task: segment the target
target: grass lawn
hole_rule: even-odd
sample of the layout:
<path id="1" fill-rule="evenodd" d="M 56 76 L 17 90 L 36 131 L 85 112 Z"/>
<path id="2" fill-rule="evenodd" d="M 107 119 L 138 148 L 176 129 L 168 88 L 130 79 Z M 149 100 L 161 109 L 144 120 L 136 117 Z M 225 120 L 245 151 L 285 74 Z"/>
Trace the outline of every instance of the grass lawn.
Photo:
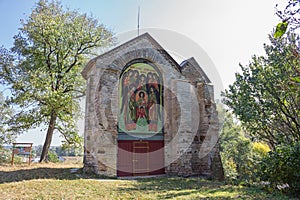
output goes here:
<path id="1" fill-rule="evenodd" d="M 94 177 L 89 177 L 82 174 L 71 174 L 70 171 L 73 168 L 79 168 L 83 165 L 70 163 L 58 164 L 37 164 L 27 165 L 9 166 L 11 165 L 0 166 L 0 199 L 109 199 L 107 200 L 115 199 L 233 199 L 290 199 L 282 194 L 269 194 L 257 188 L 253 188 L 238 186 L 227 185 L 221 182 L 210 181 L 198 178 L 148 178 L 133 180 L 105 179 L 97 179 Z"/>

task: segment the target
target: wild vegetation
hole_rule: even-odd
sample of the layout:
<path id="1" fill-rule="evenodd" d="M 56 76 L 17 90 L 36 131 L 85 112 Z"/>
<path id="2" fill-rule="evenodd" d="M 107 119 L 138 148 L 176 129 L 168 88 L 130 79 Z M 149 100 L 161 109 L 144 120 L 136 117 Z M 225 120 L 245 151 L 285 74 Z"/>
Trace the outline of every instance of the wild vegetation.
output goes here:
<path id="1" fill-rule="evenodd" d="M 259 142 L 253 142 L 247 135 L 245 131 L 242 126 L 234 122 L 234 118 L 230 113 L 226 113 L 222 131 L 220 139 L 220 149 L 226 181 L 232 184 L 240 184 L 249 185 L 259 180 L 257 176 L 260 170 L 258 166 L 261 160 L 266 157 L 270 150 L 269 146 L 265 143 Z"/>
<path id="2" fill-rule="evenodd" d="M 255 185 L 264 188 L 268 191 L 280 191 L 284 193 L 288 193 L 292 196 L 298 196 L 300 187 L 299 183 L 299 173 L 300 161 L 299 157 L 300 153 L 300 141 L 289 145 L 287 144 L 277 145 L 275 150 L 271 150 L 267 144 L 263 142 L 259 142 L 258 140 L 252 140 L 246 129 L 236 120 L 235 120 L 231 113 L 226 113 L 223 127 L 220 139 L 220 150 L 225 176 L 225 182 L 229 184 L 238 185 L 251 186 Z"/>
<path id="3" fill-rule="evenodd" d="M 227 178 L 230 181 L 234 180 L 240 183 L 255 184 L 264 183 L 266 188 L 271 191 L 279 190 L 297 196 L 300 194 L 300 174 L 299 170 L 300 164 L 300 92 L 300 39 L 298 34 L 294 31 L 300 27 L 300 1 L 289 1 L 287 6 L 284 11 L 277 10 L 277 14 L 284 21 L 277 26 L 274 34 L 270 35 L 270 44 L 264 44 L 266 56 L 254 56 L 247 66 L 240 65 L 241 73 L 236 73 L 236 80 L 223 94 L 223 102 L 231 112 L 226 115 L 221 140 L 221 144 L 222 156 L 224 160 L 224 167 Z M 233 123 L 233 116 L 236 117 L 239 123 Z M 282 23 L 285 23 L 286 28 L 282 28 Z"/>

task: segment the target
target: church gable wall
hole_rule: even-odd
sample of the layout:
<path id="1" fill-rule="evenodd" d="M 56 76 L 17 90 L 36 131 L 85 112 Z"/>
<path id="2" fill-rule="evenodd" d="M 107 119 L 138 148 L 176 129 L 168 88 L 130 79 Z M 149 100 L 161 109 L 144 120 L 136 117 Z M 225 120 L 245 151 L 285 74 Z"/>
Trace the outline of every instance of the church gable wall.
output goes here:
<path id="1" fill-rule="evenodd" d="M 86 171 L 92 171 L 106 175 L 114 176 L 116 175 L 117 151 L 117 134 L 118 96 L 119 78 L 124 66 L 135 59 L 144 59 L 151 62 L 160 69 L 163 79 L 164 85 L 167 89 L 170 84 L 172 79 L 177 79 L 181 76 L 178 70 L 156 49 L 148 42 L 143 40 L 134 47 L 125 48 L 116 52 L 116 55 L 105 55 L 103 58 L 95 60 L 94 65 L 87 75 L 87 95 L 85 124 L 85 151 L 86 155 L 85 162 L 85 167 Z M 169 125 L 170 116 L 163 115 L 165 116 L 164 123 Z M 169 135 L 168 126 L 164 128 L 164 135 Z M 165 106 L 169 105 L 165 100 Z"/>
<path id="2" fill-rule="evenodd" d="M 165 171 L 167 175 L 186 176 L 200 174 L 209 176 L 213 176 L 214 171 L 219 171 L 221 166 L 219 156 L 217 141 L 218 135 L 218 128 L 217 115 L 213 101 L 213 88 L 202 81 L 200 81 L 205 79 L 198 79 L 197 74 L 191 75 L 190 70 L 185 69 L 183 73 L 178 65 L 165 54 L 163 49 L 158 48 L 152 42 L 146 38 L 140 38 L 103 55 L 96 58 L 91 62 L 89 68 L 83 73 L 87 81 L 86 111 L 85 116 L 85 146 L 84 169 L 87 172 L 91 172 L 111 176 L 117 176 L 118 147 L 117 143 L 118 133 L 118 110 L 119 100 L 118 93 L 119 79 L 123 69 L 126 65 L 136 59 L 143 59 L 154 64 L 160 70 L 163 80 L 163 96 L 164 102 L 163 106 L 164 120 L 164 153 Z"/>

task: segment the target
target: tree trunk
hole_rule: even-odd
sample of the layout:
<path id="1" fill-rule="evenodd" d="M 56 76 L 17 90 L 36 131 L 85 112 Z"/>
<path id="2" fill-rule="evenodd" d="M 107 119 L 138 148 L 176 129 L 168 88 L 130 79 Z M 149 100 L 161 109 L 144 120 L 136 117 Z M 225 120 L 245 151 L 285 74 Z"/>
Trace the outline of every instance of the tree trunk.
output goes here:
<path id="1" fill-rule="evenodd" d="M 55 111 L 52 111 L 48 128 L 46 138 L 44 143 L 43 148 L 40 159 L 40 162 L 47 161 L 47 157 L 49 149 L 51 144 L 54 131 L 57 117 L 57 115 Z"/>

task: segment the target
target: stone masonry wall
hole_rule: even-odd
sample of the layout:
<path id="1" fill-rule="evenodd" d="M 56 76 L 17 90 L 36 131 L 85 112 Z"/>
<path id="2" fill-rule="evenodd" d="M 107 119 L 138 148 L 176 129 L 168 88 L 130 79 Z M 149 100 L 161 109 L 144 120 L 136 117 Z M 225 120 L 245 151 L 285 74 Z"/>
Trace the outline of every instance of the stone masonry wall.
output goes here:
<path id="1" fill-rule="evenodd" d="M 195 65 L 195 60 L 192 58 L 183 63 L 181 70 L 184 77 L 181 81 L 186 81 L 186 86 L 184 90 L 179 84 L 180 80 L 173 80 L 172 89 L 167 99 L 171 101 L 169 109 L 172 117 L 170 119 L 172 127 L 176 127 L 175 129 L 171 128 L 172 135 L 171 140 L 168 136 L 164 142 L 170 142 L 173 145 L 166 145 L 165 153 L 167 162 L 166 173 L 170 175 L 181 176 L 199 175 L 222 180 L 224 175 L 221 161 L 219 153 L 218 136 L 218 118 L 214 102 L 213 87 L 210 83 L 209 79 L 200 75 L 204 73 L 198 64 Z M 177 142 L 171 142 L 169 141 L 175 140 Z M 193 93 L 196 98 L 193 99 Z M 183 127 L 184 133 L 181 133 Z M 191 129 L 187 127 L 191 125 Z M 196 123 L 191 124 L 192 121 Z"/>
<path id="2" fill-rule="evenodd" d="M 219 153 L 218 136 L 218 119 L 215 105 L 212 98 L 214 96 L 209 92 L 212 90 L 211 86 L 201 82 L 193 84 L 186 82 L 185 87 L 180 86 L 178 90 L 178 80 L 173 82 L 177 82 L 176 86 L 173 86 L 172 95 L 171 93 L 169 99 L 171 102 L 171 123 L 172 127 L 179 127 L 178 129 L 172 129 L 172 139 L 165 138 L 165 142 L 169 140 L 176 140 L 171 142 L 169 141 L 172 145 L 166 145 L 165 159 L 169 162 L 172 161 L 166 168 L 166 173 L 172 176 L 188 176 L 201 175 L 210 178 L 222 180 L 224 175 Z M 188 96 L 187 91 L 195 91 L 196 101 L 198 105 L 194 105 L 195 99 L 192 99 L 190 93 Z M 191 124 L 192 121 L 196 122 L 198 124 Z M 175 98 L 176 96 L 183 98 Z M 182 122 L 183 126 L 180 128 Z"/>

